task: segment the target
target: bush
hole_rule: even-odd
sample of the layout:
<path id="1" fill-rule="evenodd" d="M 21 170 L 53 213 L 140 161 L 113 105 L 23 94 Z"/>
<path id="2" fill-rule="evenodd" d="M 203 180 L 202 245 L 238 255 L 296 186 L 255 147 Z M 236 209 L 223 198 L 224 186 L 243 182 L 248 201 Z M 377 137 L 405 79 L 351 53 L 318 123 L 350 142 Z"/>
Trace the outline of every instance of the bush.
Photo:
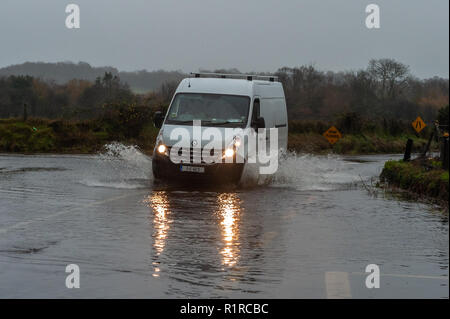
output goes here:
<path id="1" fill-rule="evenodd" d="M 399 187 L 419 194 L 437 198 L 441 200 L 448 200 L 449 183 L 448 176 L 448 172 L 445 172 L 440 169 L 434 169 L 428 170 L 421 166 L 420 162 L 387 161 L 380 176 L 380 180 Z"/>
<path id="2" fill-rule="evenodd" d="M 110 134 L 113 136 L 129 138 L 137 138 L 144 126 L 151 122 L 151 115 L 152 111 L 149 107 L 126 103 L 112 103 L 103 106 L 104 112 L 102 118 L 103 121 L 107 123 L 110 130 Z"/>
<path id="3" fill-rule="evenodd" d="M 448 131 L 449 119 L 449 105 L 447 105 L 439 110 L 438 115 L 438 120 L 440 125 L 447 125 L 447 129 Z"/>

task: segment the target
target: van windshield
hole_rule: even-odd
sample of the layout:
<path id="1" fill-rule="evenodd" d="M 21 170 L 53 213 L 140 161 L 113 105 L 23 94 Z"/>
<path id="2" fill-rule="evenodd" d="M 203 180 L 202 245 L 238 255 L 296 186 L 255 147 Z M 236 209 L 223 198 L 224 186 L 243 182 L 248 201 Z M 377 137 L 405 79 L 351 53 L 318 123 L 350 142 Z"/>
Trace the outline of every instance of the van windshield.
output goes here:
<path id="1" fill-rule="evenodd" d="M 250 98 L 246 96 L 194 93 L 178 93 L 174 99 L 167 116 L 165 124 L 179 124 L 192 125 L 193 120 L 201 120 L 201 126 L 207 126 L 236 127 L 240 127 L 244 128 L 246 126 L 249 110 Z"/>

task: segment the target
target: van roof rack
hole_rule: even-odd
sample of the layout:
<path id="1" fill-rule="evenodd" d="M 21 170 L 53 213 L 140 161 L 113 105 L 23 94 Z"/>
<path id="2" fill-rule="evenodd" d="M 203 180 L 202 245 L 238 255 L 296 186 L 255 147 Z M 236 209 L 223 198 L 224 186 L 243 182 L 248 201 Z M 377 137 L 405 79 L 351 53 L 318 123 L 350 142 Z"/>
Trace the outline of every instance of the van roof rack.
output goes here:
<path id="1" fill-rule="evenodd" d="M 272 82 L 278 81 L 278 76 L 272 76 L 274 75 L 267 76 L 263 75 L 241 74 L 234 74 L 214 73 L 213 73 L 191 72 L 190 74 L 194 76 L 196 78 L 202 78 L 200 77 L 207 78 L 239 78 L 237 79 L 245 78 L 249 81 L 256 80 L 264 80 Z"/>

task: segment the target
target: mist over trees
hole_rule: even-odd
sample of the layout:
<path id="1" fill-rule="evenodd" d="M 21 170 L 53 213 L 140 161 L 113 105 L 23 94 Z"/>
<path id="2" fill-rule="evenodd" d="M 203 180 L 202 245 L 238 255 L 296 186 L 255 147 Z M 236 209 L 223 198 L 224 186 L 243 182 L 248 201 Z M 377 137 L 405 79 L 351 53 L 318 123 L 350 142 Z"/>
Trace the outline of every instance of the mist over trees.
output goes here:
<path id="1" fill-rule="evenodd" d="M 435 118 L 439 109 L 449 104 L 449 80 L 436 77 L 429 79 L 418 79 L 411 74 L 408 66 L 391 59 L 370 60 L 367 68 L 363 70 L 344 72 L 321 72 L 311 65 L 294 68 L 281 68 L 276 73 L 284 86 L 290 118 L 297 119 L 328 119 L 339 114 L 351 112 L 370 118 L 377 117 L 401 119 L 411 119 L 420 115 L 429 121 Z"/>
<path id="2" fill-rule="evenodd" d="M 85 119 L 101 117 L 117 109 L 124 110 L 128 107 L 133 108 L 134 112 L 143 112 L 148 115 L 150 111 L 166 108 L 180 80 L 188 75 L 177 72 L 155 71 L 119 72 L 112 67 L 95 68 L 86 63 L 27 63 L 0 69 L 0 118 L 22 117 L 25 110 L 28 117 L 64 118 L 69 119 Z M 408 66 L 391 59 L 369 60 L 367 68 L 354 71 L 335 72 L 319 70 L 312 65 L 280 68 L 275 74 L 283 84 L 285 92 L 290 120 L 327 120 L 352 114 L 367 118 L 400 119 L 411 120 L 419 115 L 426 120 L 434 120 L 438 115 L 438 111 L 449 103 L 449 80 L 440 78 L 422 79 L 415 78 Z M 213 72 L 228 73 L 240 73 L 237 69 L 220 69 Z"/>
<path id="3" fill-rule="evenodd" d="M 145 70 L 129 72 L 119 72 L 116 68 L 110 67 L 93 67 L 85 62 L 74 63 L 70 62 L 47 63 L 39 62 L 27 62 L 22 64 L 9 66 L 4 68 L 0 68 L 0 77 L 26 75 L 41 79 L 47 82 L 54 82 L 57 84 L 64 84 L 74 79 L 94 82 L 97 77 L 101 77 L 106 73 L 110 73 L 114 76 L 118 76 L 129 85 L 132 90 L 138 93 L 157 90 L 164 83 L 170 81 L 179 81 L 185 76 L 182 72 L 174 71 L 169 71 L 159 70 L 150 72 Z"/>

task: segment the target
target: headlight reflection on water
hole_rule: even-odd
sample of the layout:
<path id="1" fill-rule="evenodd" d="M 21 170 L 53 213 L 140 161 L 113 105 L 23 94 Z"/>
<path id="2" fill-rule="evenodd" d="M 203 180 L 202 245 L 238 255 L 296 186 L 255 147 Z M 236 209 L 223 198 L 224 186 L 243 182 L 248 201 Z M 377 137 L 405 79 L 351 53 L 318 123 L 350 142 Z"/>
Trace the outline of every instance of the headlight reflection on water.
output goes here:
<path id="1" fill-rule="evenodd" d="M 215 213 L 218 229 L 220 235 L 218 244 L 219 248 L 219 254 L 222 265 L 229 267 L 235 266 L 239 259 L 240 255 L 239 224 L 241 215 L 240 200 L 236 193 L 222 193 L 217 195 Z M 171 210 L 176 208 L 170 206 L 170 193 L 163 191 L 156 191 L 143 200 L 152 210 L 152 216 L 153 232 L 152 236 L 153 240 L 154 257 L 153 266 L 153 277 L 160 277 L 161 269 L 160 255 L 165 251 L 170 229 L 174 216 Z M 182 228 L 177 230 L 182 232 Z"/>
<path id="2" fill-rule="evenodd" d="M 170 214 L 169 205 L 169 201 L 166 192 L 162 191 L 158 192 L 153 192 L 153 194 L 143 201 L 152 207 L 154 215 L 153 218 L 153 225 L 154 231 L 153 235 L 154 241 L 153 246 L 156 252 L 156 256 L 159 256 L 164 250 L 166 243 L 166 241 L 172 220 L 168 218 Z M 160 270 L 158 261 L 153 261 L 154 270 L 153 277 L 159 277 Z"/>
<path id="3" fill-rule="evenodd" d="M 222 232 L 222 237 L 224 246 L 220 252 L 222 256 L 222 263 L 226 266 L 234 266 L 237 262 L 239 258 L 240 247 L 239 238 L 239 230 L 238 226 L 240 218 L 240 213 L 239 199 L 236 194 L 229 194 L 225 193 L 219 195 L 218 198 L 220 223 Z"/>

